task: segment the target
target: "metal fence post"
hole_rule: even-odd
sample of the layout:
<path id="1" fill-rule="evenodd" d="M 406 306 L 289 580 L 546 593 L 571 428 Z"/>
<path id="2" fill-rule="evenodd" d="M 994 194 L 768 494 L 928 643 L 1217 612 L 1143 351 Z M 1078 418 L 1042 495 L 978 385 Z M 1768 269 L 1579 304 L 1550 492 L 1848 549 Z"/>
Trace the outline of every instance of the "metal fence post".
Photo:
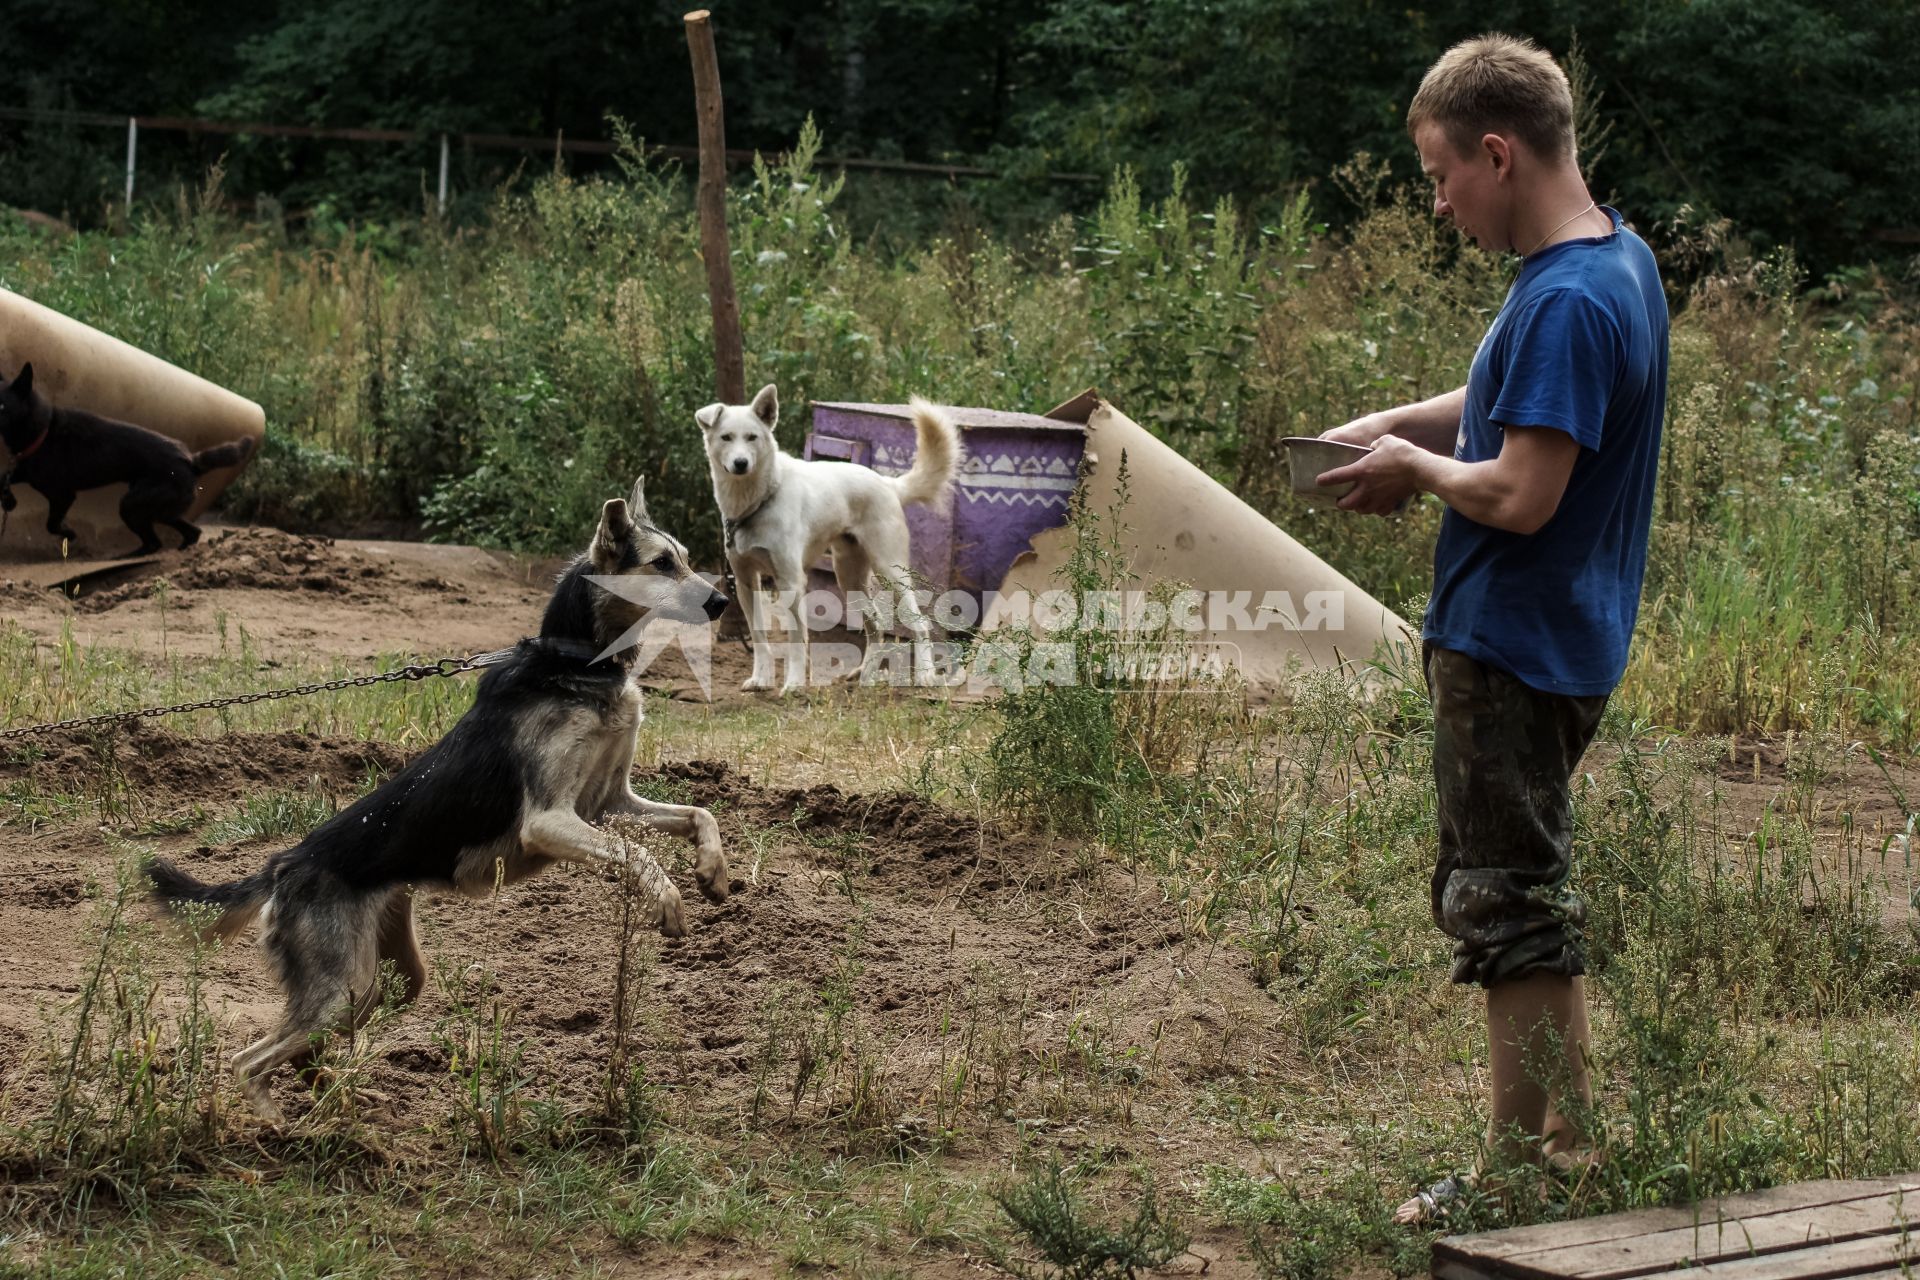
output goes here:
<path id="1" fill-rule="evenodd" d="M 126 170 L 125 175 L 125 200 L 127 209 L 130 216 L 135 187 L 136 161 L 138 126 L 136 117 L 128 116 L 127 122 Z"/>
<path id="2" fill-rule="evenodd" d="M 440 216 L 445 217 L 448 195 L 449 160 L 450 156 L 448 135 L 443 133 L 440 137 L 440 155 L 437 205 Z"/>

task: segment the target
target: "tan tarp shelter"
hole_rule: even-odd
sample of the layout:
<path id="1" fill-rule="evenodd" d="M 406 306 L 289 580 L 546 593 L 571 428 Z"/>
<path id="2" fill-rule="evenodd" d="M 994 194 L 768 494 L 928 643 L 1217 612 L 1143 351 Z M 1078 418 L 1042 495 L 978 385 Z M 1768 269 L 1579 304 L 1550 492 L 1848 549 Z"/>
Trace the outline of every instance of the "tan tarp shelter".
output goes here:
<path id="1" fill-rule="evenodd" d="M 1046 415 L 1087 427 L 1084 482 L 1088 504 L 1096 514 L 1116 509 L 1120 457 L 1127 457 L 1129 503 L 1119 513 L 1135 582 L 1142 588 L 1171 581 L 1211 596 L 1223 609 L 1197 617 L 1229 624 L 1191 633 L 1195 647 L 1218 647 L 1255 693 L 1270 693 L 1284 685 L 1290 670 L 1367 663 L 1377 652 L 1418 642 L 1406 622 L 1189 461 L 1090 390 Z M 1061 572 L 1074 543 L 1074 529 L 1063 527 L 1043 532 L 1007 571 L 998 600 L 1032 598 L 1062 585 Z M 988 611 L 982 631 L 1006 625 L 1011 616 L 1004 607 Z"/>

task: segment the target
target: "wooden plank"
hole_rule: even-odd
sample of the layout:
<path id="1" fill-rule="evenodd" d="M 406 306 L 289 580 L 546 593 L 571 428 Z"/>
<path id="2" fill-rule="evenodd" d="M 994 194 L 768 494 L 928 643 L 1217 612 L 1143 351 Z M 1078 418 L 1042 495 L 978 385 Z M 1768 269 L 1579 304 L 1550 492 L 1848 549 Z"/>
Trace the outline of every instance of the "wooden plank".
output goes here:
<path id="1" fill-rule="evenodd" d="M 1650 1209 L 1466 1236 L 1446 1236 L 1434 1244 L 1435 1252 L 1470 1254 L 1489 1259 L 1502 1259 L 1553 1248 L 1596 1243 L 1719 1222 L 1793 1211 L 1891 1193 L 1902 1188 L 1920 1190 L 1920 1174 L 1897 1178 L 1804 1182 L 1707 1201 L 1691 1206 Z"/>
<path id="2" fill-rule="evenodd" d="M 13 566 L 0 566 L 8 574 L 29 585 L 51 591 L 57 589 L 70 594 L 74 588 L 84 585 L 97 585 L 100 581 L 154 564 L 162 559 L 160 553 L 142 556 L 103 560 L 61 560 Z"/>
<path id="3" fill-rule="evenodd" d="M 327 128 L 252 122 L 228 122 L 186 117 L 138 116 L 133 118 L 140 129 L 227 135 L 276 136 L 317 139 L 324 138 L 353 141 L 414 142 L 423 140 L 427 136 L 416 131 L 375 128 Z"/>
<path id="4" fill-rule="evenodd" d="M 1864 1203 L 1886 1213 L 1889 1199 L 1897 1195 L 1920 1196 L 1920 1174 L 1894 1178 L 1808 1182 L 1723 1198 L 1694 1206 L 1645 1210 L 1467 1236 L 1448 1236 L 1433 1245 L 1433 1274 L 1443 1280 L 1468 1280 L 1473 1277 L 1576 1276 L 1591 1280 L 1584 1272 L 1556 1269 L 1549 1254 L 1566 1252 L 1575 1261 L 1575 1252 L 1614 1244 L 1621 1250 L 1651 1236 L 1666 1236 L 1666 1246 L 1710 1234 L 1724 1246 L 1729 1237 L 1748 1236 L 1771 1216 L 1809 1214 L 1828 1208 Z M 1619 1250 L 1610 1258 L 1603 1252 L 1586 1254 L 1585 1261 L 1611 1276 L 1632 1275 L 1673 1265 L 1675 1258 L 1623 1270 Z M 1866 1229 L 1844 1213 L 1835 1222 L 1851 1232 Z M 1781 1234 L 1768 1234 L 1768 1240 L 1779 1241 Z M 1913 1205 L 1920 1217 L 1920 1198 Z"/>
<path id="5" fill-rule="evenodd" d="M 1747 1258 L 1690 1269 L 1687 1280 L 1833 1280 L 1837 1277 L 1849 1277 L 1920 1261 L 1920 1239 L 1907 1231 L 1898 1231 L 1815 1248 L 1808 1248 L 1756 1258 Z"/>
<path id="6" fill-rule="evenodd" d="M 1692 1267 L 1810 1247 L 1899 1230 L 1909 1214 L 1920 1218 L 1920 1195 L 1903 1200 L 1898 1192 L 1786 1212 L 1729 1219 L 1623 1239 L 1540 1251 L 1507 1260 L 1510 1273 L 1595 1280 L 1619 1280 L 1680 1267 Z"/>

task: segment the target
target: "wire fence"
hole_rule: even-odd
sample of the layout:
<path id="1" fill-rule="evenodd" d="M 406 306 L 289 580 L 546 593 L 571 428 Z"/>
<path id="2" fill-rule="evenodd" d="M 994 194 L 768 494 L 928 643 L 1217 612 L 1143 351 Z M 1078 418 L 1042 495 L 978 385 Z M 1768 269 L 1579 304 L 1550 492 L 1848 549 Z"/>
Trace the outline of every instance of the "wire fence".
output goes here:
<path id="1" fill-rule="evenodd" d="M 447 206 L 452 155 L 456 147 L 466 150 L 512 150 L 553 154 L 612 155 L 621 145 L 611 140 L 481 133 L 309 126 L 253 122 L 233 122 L 175 116 L 127 116 L 64 110 L 0 107 L 0 120 L 125 129 L 125 202 L 130 208 L 136 195 L 139 143 L 142 132 L 287 138 L 367 144 L 410 145 L 438 142 L 437 207 L 443 212 Z M 898 161 L 853 157 L 817 157 L 818 167 L 876 172 L 947 181 L 997 179 L 1007 176 L 998 170 L 972 165 Z M 1044 182 L 1073 185 L 1098 184 L 1101 180 L 1096 174 L 1049 171 L 1036 176 Z M 670 145 L 647 145 L 646 155 L 697 161 L 697 147 Z M 730 148 L 725 152 L 729 164 L 752 162 L 758 151 Z M 771 161 L 784 157 L 784 152 L 767 155 Z"/>

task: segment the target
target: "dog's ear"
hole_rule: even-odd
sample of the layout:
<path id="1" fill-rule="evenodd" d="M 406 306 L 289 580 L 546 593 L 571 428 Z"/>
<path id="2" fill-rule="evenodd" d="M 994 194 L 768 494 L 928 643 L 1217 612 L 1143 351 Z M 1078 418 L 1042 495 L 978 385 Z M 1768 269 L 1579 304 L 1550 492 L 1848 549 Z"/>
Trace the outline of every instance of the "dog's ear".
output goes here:
<path id="1" fill-rule="evenodd" d="M 773 430 L 777 422 L 778 414 L 777 390 L 774 384 L 767 384 L 756 395 L 751 403 L 752 412 L 766 427 L 769 431 Z"/>
<path id="2" fill-rule="evenodd" d="M 607 500 L 603 507 L 597 539 L 610 545 L 625 540 L 633 529 L 627 502 L 622 499 L 617 498 Z"/>
<path id="3" fill-rule="evenodd" d="M 627 500 L 628 513 L 634 524 L 650 524 L 644 492 L 644 477 L 637 477 Z"/>
<path id="4" fill-rule="evenodd" d="M 695 416 L 696 421 L 703 431 L 710 431 L 716 424 L 725 406 L 719 403 L 715 403 L 706 406 L 696 411 Z"/>
<path id="5" fill-rule="evenodd" d="M 26 362 L 21 368 L 12 385 L 13 389 L 18 393 L 24 396 L 31 393 L 33 380 L 33 367 L 31 362 Z"/>

